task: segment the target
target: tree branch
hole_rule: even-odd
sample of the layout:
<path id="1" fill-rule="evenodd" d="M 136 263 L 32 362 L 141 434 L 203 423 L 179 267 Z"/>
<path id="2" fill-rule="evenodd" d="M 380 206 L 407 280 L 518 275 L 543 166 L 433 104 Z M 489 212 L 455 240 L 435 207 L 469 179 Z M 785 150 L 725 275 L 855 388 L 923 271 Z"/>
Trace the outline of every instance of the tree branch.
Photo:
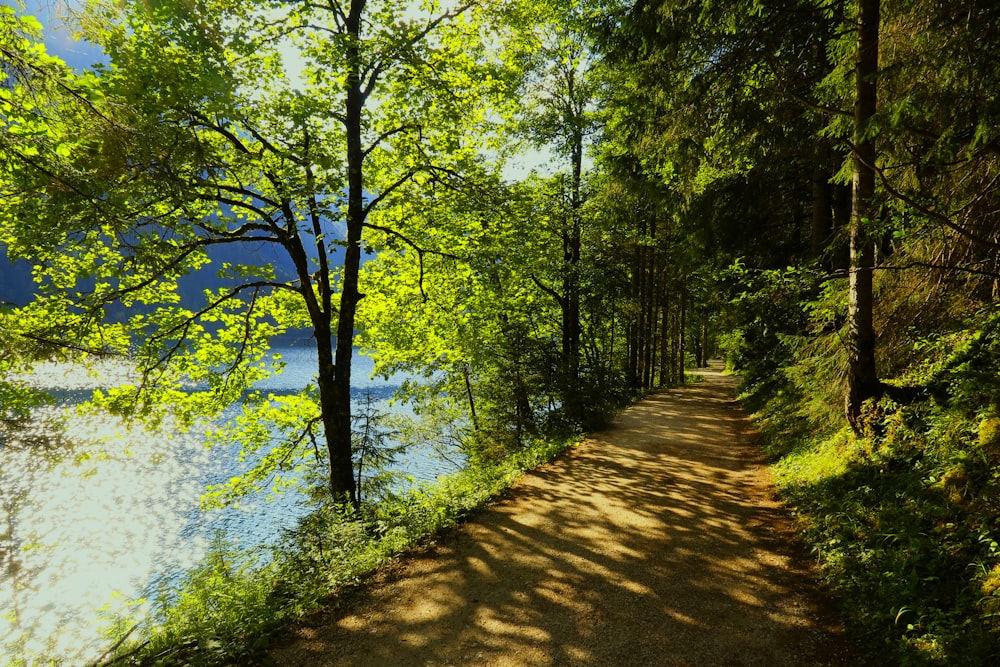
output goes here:
<path id="1" fill-rule="evenodd" d="M 536 276 L 532 275 L 531 278 L 532 282 L 541 290 L 555 299 L 560 306 L 564 306 L 565 298 L 555 290 L 543 284 Z"/>
<path id="2" fill-rule="evenodd" d="M 370 144 L 368 148 L 363 151 L 363 157 L 367 158 L 381 143 L 391 136 L 401 133 L 413 128 L 409 125 L 403 125 L 384 132 L 380 135 Z"/>
<path id="3" fill-rule="evenodd" d="M 883 169 L 866 161 L 862 161 L 865 167 L 871 170 L 878 176 L 887 192 L 894 197 L 910 206 L 920 213 L 943 224 L 965 238 L 989 248 L 1000 249 L 1000 243 L 981 237 L 966 229 L 951 219 L 950 214 L 943 214 L 918 202 L 913 198 L 903 193 L 891 184 Z M 991 181 L 991 186 L 996 183 L 1000 174 Z M 955 213 L 965 210 L 968 205 L 959 209 Z M 852 144 L 851 150 L 857 154 Z"/>
<path id="4" fill-rule="evenodd" d="M 381 76 L 388 68 L 391 60 L 397 58 L 406 49 L 411 48 L 424 39 L 443 22 L 456 18 L 477 4 L 474 0 L 429 20 L 423 28 L 367 67 L 361 73 L 360 79 L 365 82 L 362 88 L 362 97 L 366 100 L 373 91 Z"/>
<path id="5" fill-rule="evenodd" d="M 252 198 L 260 201 L 275 209 L 279 208 L 280 204 L 276 201 L 262 194 L 258 191 L 250 189 L 242 185 L 231 185 L 215 182 L 211 180 L 196 177 L 193 184 L 205 187 L 213 188 L 234 194 Z M 255 207 L 248 205 L 243 205 L 244 207 L 259 213 L 262 218 L 269 219 L 268 215 Z"/>
<path id="6" fill-rule="evenodd" d="M 415 175 L 421 171 L 419 168 L 414 168 L 408 171 L 395 182 L 385 188 L 375 197 L 368 202 L 363 209 L 365 218 L 376 207 L 396 190 L 411 180 Z"/>

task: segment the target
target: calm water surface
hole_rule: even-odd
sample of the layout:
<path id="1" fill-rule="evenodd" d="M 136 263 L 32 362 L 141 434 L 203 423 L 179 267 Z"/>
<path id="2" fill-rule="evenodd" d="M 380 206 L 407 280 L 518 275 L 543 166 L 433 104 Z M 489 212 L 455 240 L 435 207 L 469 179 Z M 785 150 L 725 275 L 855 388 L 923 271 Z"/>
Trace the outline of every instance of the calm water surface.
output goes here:
<path id="1" fill-rule="evenodd" d="M 101 654 L 99 637 L 114 615 L 129 612 L 133 600 L 199 562 L 216 533 L 246 548 L 268 544 L 308 509 L 295 491 L 272 498 L 248 497 L 237 507 L 203 513 L 198 501 L 207 484 L 222 483 L 245 469 L 233 451 L 205 448 L 205 427 L 186 432 L 151 433 L 139 427 L 75 415 L 71 408 L 97 386 L 110 385 L 125 378 L 123 367 L 110 365 L 94 378 L 64 365 L 50 365 L 36 372 L 37 384 L 57 390 L 62 405 L 37 411 L 38 437 L 45 441 L 44 423 L 66 418 L 74 455 L 60 458 L 46 455 L 37 447 L 0 444 L 0 666 L 21 658 L 48 653 L 64 657 L 66 664 L 83 664 Z M 295 391 L 304 386 L 314 375 L 314 354 L 306 348 L 278 349 L 287 365 L 284 372 L 261 384 L 262 389 L 276 393 Z M 364 357 L 355 357 L 353 379 L 356 395 L 370 389 L 376 397 L 387 398 L 395 387 L 394 381 L 370 380 L 372 362 Z M 411 452 L 404 463 L 406 472 L 423 481 L 456 468 L 423 452 Z"/>

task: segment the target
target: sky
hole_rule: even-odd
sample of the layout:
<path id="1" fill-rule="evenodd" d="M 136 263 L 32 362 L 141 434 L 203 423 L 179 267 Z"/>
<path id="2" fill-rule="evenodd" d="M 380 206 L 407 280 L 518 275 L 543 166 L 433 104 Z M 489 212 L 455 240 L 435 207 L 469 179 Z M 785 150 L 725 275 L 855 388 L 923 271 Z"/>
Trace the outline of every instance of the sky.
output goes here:
<path id="1" fill-rule="evenodd" d="M 65 14 L 68 7 L 79 6 L 72 0 L 25 0 L 26 14 L 33 16 L 41 22 L 44 28 L 44 41 L 49 52 L 60 57 L 74 68 L 83 69 L 103 60 L 103 53 L 99 48 L 87 42 L 74 39 L 70 31 L 63 23 L 61 19 Z"/>

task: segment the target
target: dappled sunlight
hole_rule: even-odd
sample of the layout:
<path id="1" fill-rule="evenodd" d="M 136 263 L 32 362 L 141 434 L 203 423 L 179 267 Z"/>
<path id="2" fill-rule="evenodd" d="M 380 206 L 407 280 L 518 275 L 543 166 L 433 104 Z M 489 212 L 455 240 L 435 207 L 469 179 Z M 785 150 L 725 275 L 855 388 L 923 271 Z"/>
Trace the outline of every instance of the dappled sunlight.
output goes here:
<path id="1" fill-rule="evenodd" d="M 91 359 L 86 366 L 52 361 L 34 363 L 30 373 L 24 376 L 27 382 L 35 388 L 49 390 L 75 390 L 113 387 L 136 381 L 140 378 L 133 365 L 119 358 Z"/>
<path id="2" fill-rule="evenodd" d="M 805 571 L 794 568 L 786 541 L 771 531 L 780 524 L 777 504 L 761 491 L 761 469 L 745 436 L 746 422 L 731 400 L 736 379 L 708 373 L 704 382 L 653 396 L 620 415 L 612 429 L 595 435 L 560 460 L 524 478 L 511 495 L 423 555 L 408 560 L 358 602 L 357 611 L 331 615 L 309 632 L 312 642 L 273 653 L 280 665 L 455 664 L 512 665 L 612 664 L 621 665 L 710 664 L 787 665 L 813 664 L 807 656 L 823 656 L 820 631 L 814 619 L 821 614 L 810 596 Z M 435 613 L 430 619 L 423 608 L 429 600 Z M 725 630 L 727 642 L 716 640 Z"/>

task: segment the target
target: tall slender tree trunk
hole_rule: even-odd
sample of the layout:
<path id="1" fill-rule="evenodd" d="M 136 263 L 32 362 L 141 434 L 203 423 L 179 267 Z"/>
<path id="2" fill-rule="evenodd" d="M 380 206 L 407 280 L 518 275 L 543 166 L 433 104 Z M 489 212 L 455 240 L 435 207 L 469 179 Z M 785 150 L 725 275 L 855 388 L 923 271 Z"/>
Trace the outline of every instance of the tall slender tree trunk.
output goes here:
<path id="1" fill-rule="evenodd" d="M 646 223 L 644 218 L 640 217 L 637 236 L 640 240 L 636 243 L 633 263 L 631 291 L 632 299 L 635 309 L 630 327 L 629 374 L 630 383 L 634 387 L 642 387 L 642 381 L 643 337 L 645 329 L 644 289 L 645 285 L 645 246 L 642 241 L 646 232 Z"/>
<path id="2" fill-rule="evenodd" d="M 571 418 L 578 418 L 582 416 L 578 385 L 580 358 L 580 341 L 581 335 L 579 269 L 581 247 L 582 211 L 582 182 L 583 136 L 581 132 L 575 132 L 573 137 L 570 194 L 570 218 L 563 239 L 564 261 L 564 271 L 562 309 L 562 348 L 564 380 L 565 384 L 564 400 Z"/>
<path id="3" fill-rule="evenodd" d="M 686 333 L 686 325 L 687 293 L 686 278 L 681 284 L 679 304 L 678 343 L 677 376 L 677 380 L 678 384 L 684 384 L 685 379 Z"/>
<path id="4" fill-rule="evenodd" d="M 616 297 L 612 294 L 610 302 L 610 326 L 608 334 L 608 342 L 606 367 L 609 371 L 614 368 L 615 364 L 616 323 L 617 303 Z"/>
<path id="5" fill-rule="evenodd" d="M 811 224 L 811 254 L 813 259 L 819 259 L 823 255 L 832 232 L 833 225 L 831 187 L 829 181 L 830 174 L 826 162 L 826 150 L 824 146 L 818 152 L 816 164 L 814 165 L 812 183 L 813 194 Z"/>
<path id="6" fill-rule="evenodd" d="M 852 201 L 850 228 L 850 255 L 848 363 L 848 392 L 846 400 L 847 419 L 855 430 L 860 429 L 862 404 L 880 393 L 880 388 L 875 359 L 875 336 L 873 320 L 873 293 L 874 237 L 870 230 L 876 181 L 876 175 L 873 169 L 876 158 L 876 146 L 869 125 L 877 110 L 877 83 L 879 40 L 880 0 L 860 0 L 858 19 L 858 40 L 856 64 L 856 98 L 855 102 Z"/>
<path id="7" fill-rule="evenodd" d="M 362 115 L 364 104 L 362 89 L 360 48 L 361 20 L 366 0 L 352 0 L 346 22 L 346 30 L 351 40 L 348 47 L 349 71 L 346 83 L 345 123 L 347 146 L 347 237 L 341 281 L 341 291 L 336 334 L 336 347 L 331 379 L 324 381 L 321 360 L 320 381 L 321 404 L 329 457 L 331 493 L 335 501 L 348 501 L 356 505 L 359 499 L 353 473 L 351 431 L 351 375 L 355 318 L 361 296 L 358 290 L 362 235 L 365 219 L 363 180 Z M 325 346 L 318 340 L 320 349 Z"/>
<path id="8" fill-rule="evenodd" d="M 677 303 L 676 290 L 675 295 L 668 312 L 669 318 L 669 343 L 670 347 L 669 352 L 669 378 L 671 386 L 677 384 L 677 378 L 676 373 L 677 365 L 678 343 L 677 325 L 679 309 Z"/>
<path id="9" fill-rule="evenodd" d="M 645 328 L 643 333 L 644 345 L 643 380 L 643 386 L 648 389 L 653 387 L 655 371 L 655 353 L 657 326 L 657 309 L 656 270 L 658 262 L 657 252 L 654 245 L 646 245 L 646 257 L 644 278 L 645 284 L 645 303 L 644 307 L 645 315 Z M 651 217 L 648 232 L 650 239 L 655 239 L 657 232 L 657 222 L 655 217 Z"/>
<path id="10" fill-rule="evenodd" d="M 654 257 L 650 272 L 650 306 L 648 324 L 649 330 L 648 337 L 649 341 L 647 357 L 647 363 L 649 370 L 649 379 L 647 385 L 650 389 L 656 386 L 659 366 L 658 360 L 660 327 L 659 322 L 661 310 L 661 291 L 659 287 L 659 259 Z"/>
<path id="11" fill-rule="evenodd" d="M 700 330 L 700 343 L 701 355 L 699 361 L 699 366 L 703 368 L 708 366 L 708 362 L 711 352 L 709 348 L 709 330 L 708 323 L 703 321 Z"/>
<path id="12" fill-rule="evenodd" d="M 671 356 L 670 347 L 670 292 L 666 277 L 666 270 L 661 277 L 661 300 L 662 304 L 660 322 L 660 385 L 667 386 L 672 385 L 672 367 L 670 361 Z"/>
<path id="13" fill-rule="evenodd" d="M 645 327 L 642 333 L 643 346 L 642 379 L 642 386 L 649 390 L 653 385 L 653 346 L 655 342 L 654 336 L 656 332 L 656 304 L 654 292 L 655 288 L 655 278 L 653 274 L 656 259 L 652 248 L 647 248 L 645 280 L 645 298 L 643 305 Z"/>
<path id="14" fill-rule="evenodd" d="M 471 421 L 474 431 L 478 432 L 480 430 L 479 426 L 477 413 L 475 405 L 475 400 L 470 376 L 471 372 L 470 364 L 466 362 L 462 366 L 462 371 Z"/>

